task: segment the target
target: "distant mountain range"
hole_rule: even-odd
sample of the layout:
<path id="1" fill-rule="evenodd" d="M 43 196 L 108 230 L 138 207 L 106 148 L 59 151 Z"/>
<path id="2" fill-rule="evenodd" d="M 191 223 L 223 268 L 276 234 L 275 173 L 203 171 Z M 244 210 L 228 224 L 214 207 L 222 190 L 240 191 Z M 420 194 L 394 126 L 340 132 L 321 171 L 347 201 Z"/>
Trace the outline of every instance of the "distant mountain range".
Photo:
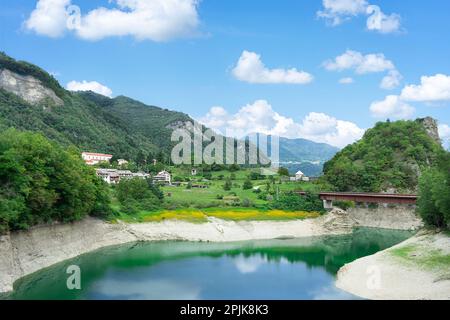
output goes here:
<path id="1" fill-rule="evenodd" d="M 324 163 L 333 158 L 335 154 L 339 152 L 339 148 L 323 143 L 318 143 L 308 140 L 299 138 L 295 139 L 291 139 L 282 137 L 279 137 L 279 156 L 280 166 L 287 168 L 291 174 L 293 174 L 300 170 L 306 175 L 312 177 L 320 176 L 322 173 Z M 267 140 L 268 144 L 267 149 L 269 153 L 272 148 L 271 141 L 272 141 L 271 136 L 267 136 Z M 264 135 L 259 132 L 259 136 Z M 249 136 L 254 137 L 254 134 Z"/>
<path id="2" fill-rule="evenodd" d="M 318 143 L 304 139 L 296 139 L 280 138 L 280 165 L 287 168 L 291 174 L 301 170 L 306 175 L 312 177 L 318 176 L 322 174 L 324 163 L 331 159 L 341 149 L 324 143 Z"/>

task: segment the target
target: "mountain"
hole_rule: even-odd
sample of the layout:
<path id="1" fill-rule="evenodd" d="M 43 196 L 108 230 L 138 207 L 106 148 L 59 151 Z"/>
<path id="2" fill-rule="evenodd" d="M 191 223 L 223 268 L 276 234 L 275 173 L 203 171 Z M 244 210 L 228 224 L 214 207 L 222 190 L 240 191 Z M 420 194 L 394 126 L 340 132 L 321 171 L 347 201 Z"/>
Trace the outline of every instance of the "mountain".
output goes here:
<path id="1" fill-rule="evenodd" d="M 332 158 L 340 149 L 324 143 L 318 143 L 304 139 L 294 139 L 280 138 L 280 164 L 288 169 L 290 173 L 294 174 L 296 172 L 300 170 L 307 176 L 312 177 L 316 177 L 322 175 L 324 163 Z"/>
<path id="2" fill-rule="evenodd" d="M 362 139 L 355 143 L 346 147 L 324 165 L 324 178 L 336 191 L 391 192 L 417 192 L 418 179 L 423 170 L 436 165 L 439 155 L 445 152 L 440 142 L 436 121 L 430 117 L 413 121 L 380 122 L 376 124 L 374 128 L 367 130 Z"/>
<path id="3" fill-rule="evenodd" d="M 294 174 L 300 170 L 307 176 L 312 177 L 316 177 L 322 175 L 323 166 L 325 162 L 331 159 L 340 149 L 324 143 L 318 143 L 304 139 L 290 139 L 282 137 L 279 137 L 279 154 L 280 166 L 287 168 L 291 174 Z M 271 136 L 267 136 L 268 150 L 271 150 Z"/>
<path id="4" fill-rule="evenodd" d="M 171 128 L 185 121 L 191 120 L 189 116 L 182 113 L 147 105 L 123 96 L 112 99 L 90 92 L 70 92 L 61 87 L 57 81 L 48 73 L 36 66 L 22 61 L 17 61 L 0 52 L 0 130 L 12 127 L 23 130 L 37 131 L 66 147 L 73 145 L 84 151 L 111 153 L 117 157 L 135 160 L 139 158 L 153 156 L 158 153 L 162 152 L 167 156 L 170 151 L 170 143 Z"/>

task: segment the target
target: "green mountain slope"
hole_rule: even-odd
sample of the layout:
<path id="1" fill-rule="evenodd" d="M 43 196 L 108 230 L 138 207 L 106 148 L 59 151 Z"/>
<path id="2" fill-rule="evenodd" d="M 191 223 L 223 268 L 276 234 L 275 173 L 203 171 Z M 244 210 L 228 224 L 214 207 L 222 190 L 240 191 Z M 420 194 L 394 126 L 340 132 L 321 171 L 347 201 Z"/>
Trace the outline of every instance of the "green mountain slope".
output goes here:
<path id="1" fill-rule="evenodd" d="M 124 96 L 120 96 L 112 99 L 90 92 L 80 92 L 79 94 L 85 98 L 103 107 L 104 111 L 118 118 L 126 123 L 128 127 L 132 128 L 134 132 L 146 137 L 151 138 L 152 143 L 167 151 L 171 145 L 170 137 L 173 130 L 173 126 L 192 120 L 188 115 L 178 112 L 171 111 L 157 107 L 146 105 L 140 102 Z"/>
<path id="2" fill-rule="evenodd" d="M 30 103 L 15 94 L 0 88 L 0 131 L 12 126 L 21 130 L 37 131 L 65 146 L 76 145 L 80 150 L 110 153 L 116 156 L 134 160 L 159 153 L 169 154 L 170 144 L 171 124 L 189 120 L 188 116 L 181 113 L 146 105 L 125 97 L 119 97 L 112 99 L 88 92 L 76 93 L 67 91 L 61 87 L 55 79 L 42 69 L 28 63 L 16 61 L 4 54 L 0 54 L 0 72 L 6 69 L 22 76 L 30 76 L 39 80 L 43 87 L 51 89 L 63 101 L 63 105 L 56 105 L 48 100 L 43 100 L 38 103 Z"/>
<path id="3" fill-rule="evenodd" d="M 385 191 L 408 192 L 415 192 L 417 188 L 418 178 L 422 170 L 435 164 L 439 154 L 443 152 L 443 148 L 437 141 L 437 132 L 431 132 L 429 127 L 424 126 L 423 119 L 412 121 L 380 122 L 376 124 L 374 128 L 367 130 L 363 138 L 359 141 L 346 147 L 324 165 L 325 178 L 337 191 L 352 191 L 375 192 Z M 428 117 L 427 122 L 435 122 Z"/>

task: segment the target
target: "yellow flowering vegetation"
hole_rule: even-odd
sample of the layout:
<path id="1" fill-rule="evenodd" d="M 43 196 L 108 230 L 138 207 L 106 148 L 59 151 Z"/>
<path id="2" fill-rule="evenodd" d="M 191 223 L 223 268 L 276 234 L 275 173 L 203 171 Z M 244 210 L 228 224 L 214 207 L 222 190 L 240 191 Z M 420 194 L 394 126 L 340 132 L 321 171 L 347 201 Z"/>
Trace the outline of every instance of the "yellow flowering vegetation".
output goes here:
<path id="1" fill-rule="evenodd" d="M 238 221 L 278 221 L 299 220 L 311 218 L 316 218 L 322 215 L 318 212 L 294 211 L 272 210 L 264 210 L 252 208 L 222 208 L 200 209 L 187 208 L 189 209 L 166 210 L 162 210 L 154 212 L 142 212 L 134 216 L 123 216 L 119 219 L 130 222 L 159 222 L 167 220 L 178 220 L 196 223 L 203 223 L 208 221 L 208 217 L 212 217 L 225 220 Z"/>

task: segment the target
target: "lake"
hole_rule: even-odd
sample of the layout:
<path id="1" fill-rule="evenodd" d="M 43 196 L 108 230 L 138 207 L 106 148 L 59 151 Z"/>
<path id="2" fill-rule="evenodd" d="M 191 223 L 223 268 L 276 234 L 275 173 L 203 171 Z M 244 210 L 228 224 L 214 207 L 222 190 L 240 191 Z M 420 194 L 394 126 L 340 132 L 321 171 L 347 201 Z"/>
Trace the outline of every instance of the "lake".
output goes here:
<path id="1" fill-rule="evenodd" d="M 229 243 L 145 242 L 135 243 L 101 249 L 55 265 L 20 279 L 14 284 L 15 292 L 0 298 L 7 299 L 227 299 L 358 299 L 336 288 L 334 284 L 337 272 L 344 264 L 392 246 L 412 236 L 410 232 L 360 228 L 350 235 L 317 237 L 297 239 L 254 241 Z M 65 272 L 70 265 L 79 266 L 81 273 L 81 290 L 68 290 L 66 283 L 70 275 Z"/>

